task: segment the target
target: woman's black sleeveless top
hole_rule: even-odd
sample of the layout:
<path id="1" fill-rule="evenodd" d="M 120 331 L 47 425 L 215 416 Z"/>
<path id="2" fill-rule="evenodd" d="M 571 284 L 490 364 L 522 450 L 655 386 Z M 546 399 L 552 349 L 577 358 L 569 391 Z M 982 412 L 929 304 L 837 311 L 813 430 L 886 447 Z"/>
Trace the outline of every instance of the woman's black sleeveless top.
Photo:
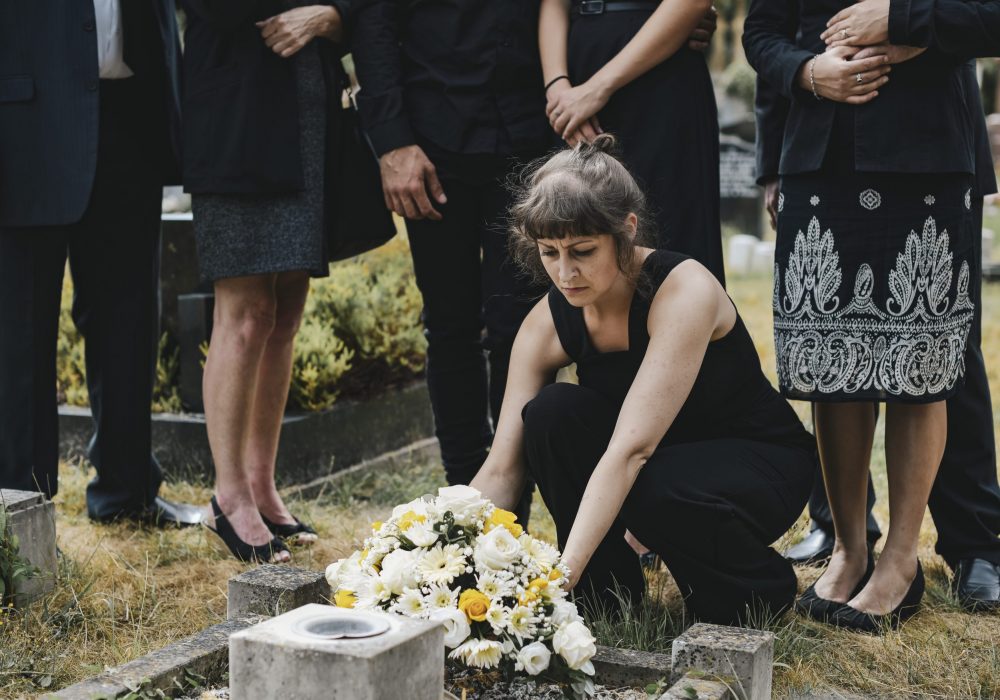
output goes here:
<path id="1" fill-rule="evenodd" d="M 746 327 L 737 312 L 736 324 L 727 335 L 709 343 L 699 374 L 682 408 L 660 444 L 665 445 L 717 439 L 747 439 L 810 449 L 816 448 L 814 441 L 790 406 L 775 390 L 762 372 L 758 355 Z M 629 347 L 625 351 L 599 352 L 593 347 L 584 320 L 583 309 L 570 304 L 556 287 L 548 292 L 549 305 L 560 341 L 565 351 L 576 364 L 579 383 L 598 392 L 620 409 L 645 356 L 649 341 L 647 321 L 651 301 L 662 283 L 676 266 L 689 258 L 681 254 L 657 249 L 646 258 L 642 270 L 644 292 L 636 291 L 631 302 L 628 321 Z"/>

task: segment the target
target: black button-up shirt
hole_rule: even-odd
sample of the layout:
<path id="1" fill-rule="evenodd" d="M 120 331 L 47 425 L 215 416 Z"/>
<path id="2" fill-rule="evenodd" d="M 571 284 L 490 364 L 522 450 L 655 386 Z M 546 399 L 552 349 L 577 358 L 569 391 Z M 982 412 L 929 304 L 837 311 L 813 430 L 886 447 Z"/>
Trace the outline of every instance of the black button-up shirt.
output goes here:
<path id="1" fill-rule="evenodd" d="M 378 154 L 425 140 L 449 152 L 467 154 L 506 154 L 544 149 L 553 139 L 544 111 L 545 103 L 538 45 L 538 0 L 358 0 L 355 11 L 353 53 L 361 90 L 357 98 L 362 120 Z"/>

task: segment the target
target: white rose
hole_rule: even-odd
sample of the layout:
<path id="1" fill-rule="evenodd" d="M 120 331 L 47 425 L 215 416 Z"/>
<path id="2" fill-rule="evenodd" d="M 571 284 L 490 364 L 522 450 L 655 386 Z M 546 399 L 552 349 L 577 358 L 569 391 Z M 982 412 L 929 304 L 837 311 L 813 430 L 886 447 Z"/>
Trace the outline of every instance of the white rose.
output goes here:
<path id="1" fill-rule="evenodd" d="M 416 572 L 416 563 L 420 555 L 417 551 L 408 551 L 397 549 L 386 555 L 382 560 L 380 577 L 383 582 L 394 594 L 398 595 L 403 592 L 404 587 L 413 587 L 417 585 Z"/>
<path id="2" fill-rule="evenodd" d="M 516 658 L 519 665 L 530 675 L 535 676 L 547 669 L 550 661 L 551 653 L 544 643 L 537 641 L 527 645 L 518 651 Z"/>
<path id="3" fill-rule="evenodd" d="M 473 557 L 478 567 L 497 570 L 506 570 L 516 561 L 520 559 L 522 549 L 519 543 L 507 529 L 502 527 L 496 527 L 488 533 L 477 538 Z"/>
<path id="4" fill-rule="evenodd" d="M 593 673 L 593 666 L 590 660 L 596 653 L 596 641 L 584 623 L 580 621 L 575 621 L 558 628 L 552 640 L 554 649 L 566 662 L 571 669 L 584 671 L 589 674 Z"/>
<path id="5" fill-rule="evenodd" d="M 331 564 L 326 568 L 325 575 L 326 579 L 329 584 L 332 591 L 337 591 L 340 587 L 340 571 L 344 564 L 345 560 L 341 559 Z"/>
<path id="6" fill-rule="evenodd" d="M 447 648 L 456 648 L 469 637 L 471 630 L 466 614 L 456 608 L 442 608 L 434 610 L 430 613 L 429 619 L 443 625 L 445 629 L 444 641 Z"/>
<path id="7" fill-rule="evenodd" d="M 489 504 L 487 500 L 483 499 L 479 491 L 464 484 L 439 488 L 435 506 L 442 511 L 452 511 L 456 524 L 465 526 L 470 525 L 481 519 L 484 511 Z"/>
<path id="8" fill-rule="evenodd" d="M 551 616 L 552 623 L 556 628 L 560 628 L 572 622 L 580 621 L 581 617 L 574 603 L 565 600 L 554 603 L 554 609 Z"/>
<path id="9" fill-rule="evenodd" d="M 404 534 L 413 544 L 419 547 L 429 547 L 434 545 L 438 541 L 439 534 L 433 530 L 432 523 L 428 522 L 422 523 L 415 523 L 408 528 Z"/>

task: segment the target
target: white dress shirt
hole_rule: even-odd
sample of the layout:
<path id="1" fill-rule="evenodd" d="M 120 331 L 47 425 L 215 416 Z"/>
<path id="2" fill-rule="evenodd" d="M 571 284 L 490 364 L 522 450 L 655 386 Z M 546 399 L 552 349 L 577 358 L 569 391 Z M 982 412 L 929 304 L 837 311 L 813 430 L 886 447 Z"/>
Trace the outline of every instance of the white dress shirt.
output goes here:
<path id="1" fill-rule="evenodd" d="M 99 69 L 99 77 L 103 79 L 117 79 L 130 77 L 134 74 L 124 61 L 123 50 L 123 29 L 121 21 L 121 13 L 120 0 L 94 0 Z"/>

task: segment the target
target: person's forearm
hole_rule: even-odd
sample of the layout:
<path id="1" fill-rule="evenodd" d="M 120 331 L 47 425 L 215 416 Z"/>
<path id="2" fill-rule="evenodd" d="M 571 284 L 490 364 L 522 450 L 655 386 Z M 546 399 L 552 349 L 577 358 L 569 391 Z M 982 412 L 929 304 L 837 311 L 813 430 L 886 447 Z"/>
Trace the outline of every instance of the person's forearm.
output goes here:
<path id="1" fill-rule="evenodd" d="M 504 469 L 488 458 L 471 483 L 472 487 L 477 489 L 496 506 L 505 510 L 514 510 L 518 503 L 525 484 L 525 471 L 522 465 L 517 465 L 513 468 Z"/>
<path id="2" fill-rule="evenodd" d="M 597 548 L 605 537 L 619 513 L 646 459 L 644 453 L 629 449 L 616 447 L 613 441 L 593 472 L 587 485 L 563 553 L 563 559 L 571 569 L 572 580 L 577 581 Z"/>
<path id="3" fill-rule="evenodd" d="M 569 0 L 542 0 L 539 17 L 539 45 L 545 85 L 558 76 L 568 75 L 567 50 L 567 43 L 569 27 Z"/>
<path id="4" fill-rule="evenodd" d="M 711 6 L 710 0 L 663 0 L 654 12 L 637 33 L 620 52 L 591 78 L 595 85 L 611 94 L 668 58 L 685 45 L 692 32 Z"/>

